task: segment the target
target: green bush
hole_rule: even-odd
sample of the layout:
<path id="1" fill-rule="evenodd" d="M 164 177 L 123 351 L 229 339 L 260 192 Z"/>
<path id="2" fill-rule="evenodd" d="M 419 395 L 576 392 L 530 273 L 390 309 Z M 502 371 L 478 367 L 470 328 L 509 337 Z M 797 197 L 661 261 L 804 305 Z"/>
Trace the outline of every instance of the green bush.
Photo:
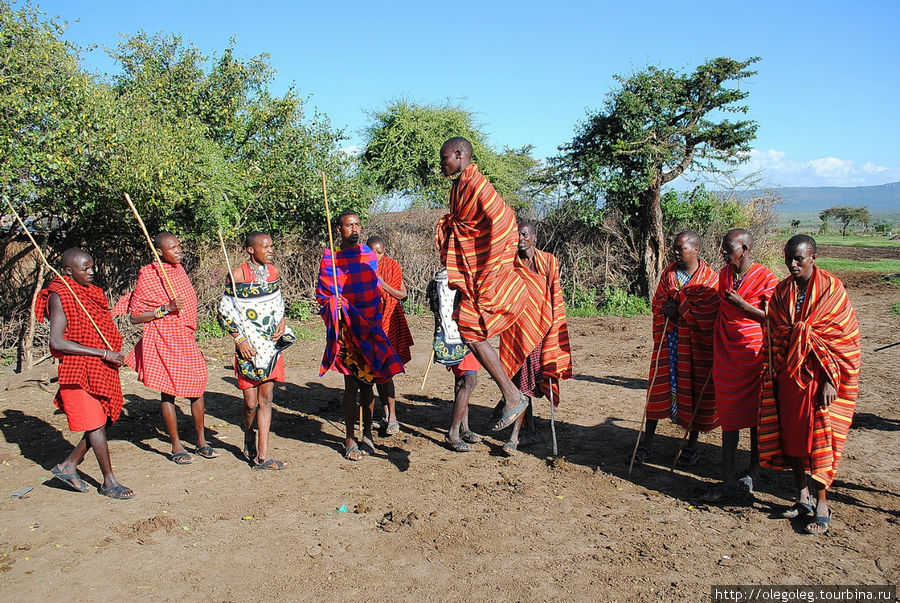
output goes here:
<path id="1" fill-rule="evenodd" d="M 285 309 L 285 313 L 287 317 L 301 322 L 305 322 L 309 320 L 318 313 L 313 309 L 313 304 L 309 300 L 295 300 L 287 304 Z"/>
<path id="2" fill-rule="evenodd" d="M 216 338 L 223 337 L 226 333 L 224 329 L 221 326 L 216 318 L 212 318 L 200 323 L 197 329 L 198 339 L 203 340 L 211 338 Z"/>
<path id="3" fill-rule="evenodd" d="M 650 313 L 649 305 L 645 299 L 634 295 L 629 294 L 626 290 L 615 287 L 605 289 L 605 301 L 599 313 L 603 315 L 610 315 L 628 317 Z"/>
<path id="4" fill-rule="evenodd" d="M 566 301 L 566 312 L 567 316 L 578 317 L 595 317 L 601 315 L 596 304 L 597 292 L 596 288 L 586 288 L 579 285 L 573 285 L 569 297 Z"/>
<path id="5" fill-rule="evenodd" d="M 423 305 L 423 304 L 416 302 L 411 301 L 411 298 L 408 298 L 402 302 L 402 306 L 405 314 L 410 315 L 419 316 L 424 315 L 430 310 Z"/>
<path id="6" fill-rule="evenodd" d="M 892 314 L 896 315 L 900 315 L 900 302 L 896 302 L 892 304 L 891 309 Z"/>

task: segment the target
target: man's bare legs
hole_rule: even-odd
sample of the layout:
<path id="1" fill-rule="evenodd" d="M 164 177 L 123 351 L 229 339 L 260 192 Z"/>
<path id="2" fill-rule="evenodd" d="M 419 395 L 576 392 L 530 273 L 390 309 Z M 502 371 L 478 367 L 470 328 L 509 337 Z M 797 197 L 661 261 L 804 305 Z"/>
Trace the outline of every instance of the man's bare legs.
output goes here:
<path id="1" fill-rule="evenodd" d="M 372 448 L 374 453 L 374 441 L 372 435 L 372 419 L 374 408 L 374 389 L 372 385 L 363 385 L 353 377 L 349 375 L 344 375 L 343 411 L 345 426 L 345 453 L 350 460 L 360 460 L 363 454 L 361 450 L 356 454 L 349 451 L 356 445 L 355 430 L 357 419 L 357 394 L 362 408 L 363 420 L 362 442 Z"/>
<path id="2" fill-rule="evenodd" d="M 134 491 L 121 485 L 117 480 L 113 473 L 107 439 L 105 433 L 105 425 L 96 429 L 86 432 L 67 458 L 58 465 L 60 471 L 65 474 L 74 474 L 78 465 L 83 461 L 89 447 L 93 449 L 104 478 L 102 486 L 102 490 L 113 490 L 117 488 L 123 488 L 116 498 L 128 499 L 134 497 Z"/>
<path id="3" fill-rule="evenodd" d="M 449 443 L 462 442 L 467 445 L 463 447 L 467 450 L 471 450 L 467 443 L 462 441 L 461 437 L 461 433 L 470 433 L 468 418 L 469 402 L 471 394 L 477 384 L 477 373 L 474 372 L 460 376 L 455 377 L 454 386 L 454 405 L 450 428 L 445 440 Z"/>
<path id="4" fill-rule="evenodd" d="M 496 351 L 487 340 L 476 342 L 468 342 L 468 346 L 481 364 L 488 372 L 500 389 L 505 403 L 503 410 L 510 411 L 518 406 L 522 394 L 515 386 L 505 372 Z M 521 412 L 512 418 L 516 418 L 524 411 L 523 407 Z"/>
<path id="5" fill-rule="evenodd" d="M 177 413 L 175 405 L 175 395 L 161 393 L 161 409 L 165 427 L 171 441 L 173 455 L 186 451 L 179 438 L 177 419 Z M 205 409 L 204 396 L 189 399 L 191 406 L 191 412 L 197 438 L 197 448 L 203 448 L 208 445 L 205 436 Z"/>
<path id="6" fill-rule="evenodd" d="M 268 442 L 272 416 L 272 405 L 275 381 L 266 381 L 256 386 L 243 390 L 244 403 L 242 407 L 242 421 L 245 434 L 244 443 L 244 452 L 250 461 L 257 464 L 268 460 Z M 258 440 L 254 443 L 254 419 L 258 430 Z"/>
<path id="7" fill-rule="evenodd" d="M 393 378 L 386 383 L 376 384 L 378 395 L 383 406 L 386 432 L 387 435 L 392 435 L 399 432 L 399 425 L 396 416 L 396 408 L 395 387 Z"/>
<path id="8" fill-rule="evenodd" d="M 807 458 L 797 457 L 789 457 L 797 491 L 797 501 L 802 504 L 814 505 L 815 513 L 815 517 L 830 519 L 830 511 L 827 505 L 826 495 L 827 491 L 825 485 L 816 480 L 813 480 L 815 488 L 815 502 L 810 495 L 806 471 L 809 461 Z M 814 521 L 805 528 L 807 532 L 815 534 L 824 533 L 828 528 L 820 526 Z"/>

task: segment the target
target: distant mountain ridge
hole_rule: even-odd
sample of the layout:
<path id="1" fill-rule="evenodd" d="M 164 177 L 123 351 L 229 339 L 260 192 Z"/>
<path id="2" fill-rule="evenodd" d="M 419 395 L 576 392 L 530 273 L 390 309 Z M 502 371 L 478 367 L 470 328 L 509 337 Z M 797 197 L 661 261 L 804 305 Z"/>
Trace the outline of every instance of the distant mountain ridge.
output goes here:
<path id="1" fill-rule="evenodd" d="M 774 189 L 782 198 L 783 202 L 778 208 L 778 212 L 808 212 L 819 211 L 837 205 L 847 205 L 855 207 L 865 205 L 873 212 L 900 212 L 900 181 L 876 186 L 840 187 L 783 187 Z"/>

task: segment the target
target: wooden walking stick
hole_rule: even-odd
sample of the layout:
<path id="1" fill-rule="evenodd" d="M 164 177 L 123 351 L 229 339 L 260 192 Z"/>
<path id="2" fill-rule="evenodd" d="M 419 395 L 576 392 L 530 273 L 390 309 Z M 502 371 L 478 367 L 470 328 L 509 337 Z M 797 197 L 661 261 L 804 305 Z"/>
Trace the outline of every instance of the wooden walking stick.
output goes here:
<path id="1" fill-rule="evenodd" d="M 557 440 L 555 429 L 555 407 L 553 397 L 553 381 L 550 377 L 549 397 L 550 401 L 551 419 L 552 448 L 552 453 L 555 458 L 558 454 Z"/>
<path id="2" fill-rule="evenodd" d="M 173 301 L 177 296 L 175 290 L 168 276 L 163 263 L 157 252 L 154 244 L 138 211 L 132 201 L 128 193 L 123 194 L 127 202 L 139 224 L 147 240 L 148 244 L 155 259 L 159 266 L 163 277 L 169 289 Z"/>
<path id="3" fill-rule="evenodd" d="M 73 296 L 78 305 L 84 312 L 92 325 L 100 336 L 109 351 L 115 351 L 90 314 L 67 281 L 63 278 L 62 274 L 51 265 L 19 215 L 14 208 L 8 198 L 4 196 L 4 198 L 13 215 L 36 250 L 40 258 L 46 267 L 57 276 Z"/>
<path id="4" fill-rule="evenodd" d="M 425 391 L 425 386 L 427 379 L 431 366 L 434 362 L 435 353 L 433 347 L 432 348 L 430 356 L 421 387 L 421 391 Z"/>
<path id="5" fill-rule="evenodd" d="M 690 420 L 683 436 L 682 437 L 680 445 L 670 470 L 673 471 L 679 460 L 684 448 L 685 443 L 692 428 L 697 409 L 708 385 L 711 379 L 712 371 L 711 369 L 710 372 L 706 380 L 696 401 L 692 405 L 692 412 Z"/>
<path id="6" fill-rule="evenodd" d="M 657 348 L 656 357 L 653 363 L 653 373 L 647 390 L 644 410 L 641 423 L 630 461 L 628 473 L 630 475 L 632 471 L 637 452 L 643 431 L 645 426 L 647 410 L 649 403 L 650 393 L 655 383 L 656 377 L 658 373 L 658 367 L 659 355 L 664 344 L 663 338 L 666 334 L 667 327 L 670 319 L 666 317 L 663 328 L 659 347 Z"/>

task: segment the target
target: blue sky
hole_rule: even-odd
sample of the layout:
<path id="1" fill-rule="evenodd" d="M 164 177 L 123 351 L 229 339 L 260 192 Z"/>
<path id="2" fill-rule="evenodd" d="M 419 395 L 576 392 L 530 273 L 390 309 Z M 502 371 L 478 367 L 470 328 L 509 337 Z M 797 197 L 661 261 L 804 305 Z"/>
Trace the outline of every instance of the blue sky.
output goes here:
<path id="1" fill-rule="evenodd" d="M 530 1 L 441 4 L 397 0 L 393 2 L 170 1 L 140 2 L 38 0 L 41 10 L 69 21 L 68 40 L 102 47 L 85 55 L 85 67 L 105 74 L 116 69 L 101 48 L 115 46 L 122 33 L 166 31 L 180 33 L 208 54 L 220 52 L 235 35 L 237 53 L 246 58 L 266 51 L 278 75 L 272 91 L 280 93 L 293 83 L 302 96 L 350 135 L 347 147 L 360 146 L 370 112 L 399 97 L 422 103 L 456 102 L 476 114 L 494 147 L 534 145 L 536 157 L 550 157 L 571 137 L 587 110 L 599 108 L 614 85 L 613 75 L 637 71 L 649 64 L 686 71 L 715 56 L 760 57 L 757 76 L 748 82 L 750 115 L 760 126 L 749 168 L 763 168 L 767 183 L 777 186 L 855 186 L 900 181 L 900 35 L 900 3 L 896 1 L 742 2 L 604 2 Z"/>

